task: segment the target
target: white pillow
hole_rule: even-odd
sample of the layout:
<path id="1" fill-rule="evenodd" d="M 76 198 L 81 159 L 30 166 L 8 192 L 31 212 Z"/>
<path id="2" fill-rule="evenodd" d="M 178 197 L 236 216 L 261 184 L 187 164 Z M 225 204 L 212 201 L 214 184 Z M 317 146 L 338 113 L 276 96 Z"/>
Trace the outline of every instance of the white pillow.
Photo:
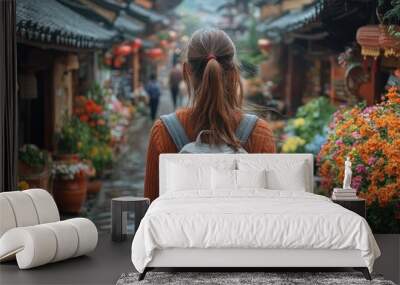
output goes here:
<path id="1" fill-rule="evenodd" d="M 267 173 L 265 169 L 261 169 L 263 170 L 236 170 L 237 180 L 237 187 L 240 188 L 267 188 L 267 178 L 266 173 Z"/>
<path id="2" fill-rule="evenodd" d="M 293 161 L 289 159 L 282 159 L 273 158 L 269 159 L 244 159 L 238 160 L 238 166 L 239 170 L 256 171 L 260 169 L 266 169 L 266 173 L 267 189 L 275 190 L 304 191 L 309 188 L 309 181 L 310 170 L 306 160 L 301 160 Z"/>
<path id="3" fill-rule="evenodd" d="M 222 169 L 218 169 L 212 168 L 212 182 L 214 190 L 228 190 L 232 191 L 237 190 L 243 188 L 266 188 L 267 184 L 266 177 L 266 170 L 236 170 Z"/>
<path id="4" fill-rule="evenodd" d="M 211 189 L 211 167 L 201 166 L 187 166 L 182 164 L 170 163 L 168 165 L 168 170 L 167 187 L 168 191 L 177 191 L 194 190 Z"/>
<path id="5" fill-rule="evenodd" d="M 300 191 L 306 191 L 307 185 L 306 175 L 307 171 L 307 166 L 305 162 L 301 162 L 299 163 L 293 163 L 285 167 L 280 168 L 280 167 L 272 169 L 268 169 L 266 173 L 267 175 L 267 188 L 275 190 Z"/>
<path id="6" fill-rule="evenodd" d="M 215 190 L 223 190 L 221 189 L 232 191 L 232 190 L 236 190 L 237 187 L 236 170 L 226 169 L 220 169 L 212 168 L 212 188 Z"/>

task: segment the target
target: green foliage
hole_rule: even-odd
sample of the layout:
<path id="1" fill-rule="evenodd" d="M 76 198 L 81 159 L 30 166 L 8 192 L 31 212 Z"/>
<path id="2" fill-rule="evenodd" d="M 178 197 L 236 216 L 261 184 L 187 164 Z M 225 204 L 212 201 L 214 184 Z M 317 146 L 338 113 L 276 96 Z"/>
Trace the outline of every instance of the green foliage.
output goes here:
<path id="1" fill-rule="evenodd" d="M 285 152 L 303 152 L 305 151 L 314 153 L 318 153 L 320 147 L 325 140 L 328 124 L 330 121 L 335 110 L 335 107 L 331 105 L 328 99 L 324 97 L 317 97 L 298 109 L 295 118 L 289 120 L 287 127 L 284 129 L 288 137 L 281 148 Z"/>
<path id="2" fill-rule="evenodd" d="M 304 124 L 296 128 L 293 123 L 295 121 L 290 119 L 287 129 L 292 130 L 298 135 L 307 141 L 312 140 L 317 133 L 322 133 L 322 131 L 327 125 L 331 119 L 335 109 L 330 103 L 326 97 L 319 97 L 312 100 L 303 106 L 299 108 L 296 114 L 296 118 L 304 118 Z"/>
<path id="3" fill-rule="evenodd" d="M 104 88 L 102 88 L 98 82 L 95 82 L 90 88 L 86 95 L 86 96 L 88 99 L 92 99 L 95 103 L 100 105 L 103 106 L 105 105 L 105 98 L 107 94 Z"/>
<path id="4" fill-rule="evenodd" d="M 27 144 L 22 146 L 19 150 L 18 155 L 18 159 L 26 164 L 31 167 L 43 167 L 45 164 L 46 160 L 46 156 L 44 152 L 39 149 L 36 145 L 31 144 Z"/>
<path id="5" fill-rule="evenodd" d="M 382 20 L 384 24 L 389 25 L 388 30 L 389 34 L 397 38 L 400 38 L 400 31 L 395 26 L 400 24 L 400 0 L 379 0 L 378 3 L 378 11 L 379 11 L 382 16 L 383 14 Z"/>
<path id="6" fill-rule="evenodd" d="M 91 131 L 88 125 L 82 122 L 76 117 L 72 116 L 71 118 L 66 117 L 63 125 L 60 131 L 56 134 L 57 150 L 59 153 L 66 154 L 76 154 L 80 153 L 83 148 L 89 143 L 91 136 Z"/>
<path id="7" fill-rule="evenodd" d="M 83 158 L 91 161 L 96 171 L 97 175 L 101 175 L 105 168 L 109 166 L 112 162 L 112 150 L 110 146 L 106 143 L 103 142 L 93 137 L 89 140 L 88 144 L 83 147 L 80 152 L 80 156 Z"/>

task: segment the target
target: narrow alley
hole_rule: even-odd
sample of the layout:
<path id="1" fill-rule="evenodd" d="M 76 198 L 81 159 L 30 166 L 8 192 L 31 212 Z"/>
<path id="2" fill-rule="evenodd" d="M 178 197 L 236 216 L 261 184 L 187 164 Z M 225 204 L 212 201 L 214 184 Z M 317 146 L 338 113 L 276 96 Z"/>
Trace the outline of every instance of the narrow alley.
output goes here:
<path id="1" fill-rule="evenodd" d="M 127 142 L 122 148 L 109 173 L 103 181 L 102 191 L 94 196 L 89 196 L 86 205 L 86 214 L 96 225 L 100 231 L 107 232 L 111 231 L 111 213 L 110 209 L 111 203 L 111 199 L 115 197 L 126 196 L 135 196 L 142 197 L 144 184 L 145 166 L 146 152 L 148 141 L 148 137 L 153 123 L 149 117 L 137 112 L 127 133 Z M 160 104 L 158 112 L 158 116 L 173 112 L 172 100 L 166 84 L 162 84 L 163 95 L 160 98 Z M 133 231 L 132 222 L 128 226 L 128 232 Z M 128 218 L 130 220 L 134 218 L 132 213 Z"/>

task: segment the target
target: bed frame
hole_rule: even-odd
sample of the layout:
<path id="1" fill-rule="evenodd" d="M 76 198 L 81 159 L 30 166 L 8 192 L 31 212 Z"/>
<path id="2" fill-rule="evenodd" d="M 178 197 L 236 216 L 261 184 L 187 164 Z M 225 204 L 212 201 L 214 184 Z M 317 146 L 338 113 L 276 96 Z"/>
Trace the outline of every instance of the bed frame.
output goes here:
<path id="1" fill-rule="evenodd" d="M 281 268 L 341 268 L 346 267 L 361 271 L 367 280 L 371 280 L 371 276 L 359 250 L 340 250 L 318 249 L 276 249 L 222 248 L 197 249 L 195 248 L 171 248 L 169 249 L 156 250 L 152 260 L 145 269 L 139 276 L 139 280 L 143 280 L 147 272 L 156 268 L 228 268 L 240 271 L 245 271 L 250 269 Z M 313 193 L 313 156 L 310 154 L 256 154 L 201 154 L 201 160 L 217 160 L 222 158 L 245 157 L 243 156 L 265 159 L 294 160 L 307 161 L 309 168 L 309 184 L 306 190 Z M 193 161 L 193 159 L 199 159 L 199 155 L 191 154 L 162 154 L 160 157 L 160 195 L 166 191 L 163 186 L 166 185 L 167 173 L 167 162 L 171 160 L 182 159 L 187 159 Z"/>
<path id="2" fill-rule="evenodd" d="M 361 271 L 367 280 L 372 279 L 359 250 L 342 250 L 308 249 L 239 249 L 235 248 L 217 249 L 170 248 L 172 249 L 156 250 L 154 253 L 153 259 L 139 276 L 139 280 L 143 280 L 147 272 L 156 268 L 230 268 L 239 271 L 244 271 L 256 268 L 260 269 L 267 268 L 340 268 L 346 267 Z"/>

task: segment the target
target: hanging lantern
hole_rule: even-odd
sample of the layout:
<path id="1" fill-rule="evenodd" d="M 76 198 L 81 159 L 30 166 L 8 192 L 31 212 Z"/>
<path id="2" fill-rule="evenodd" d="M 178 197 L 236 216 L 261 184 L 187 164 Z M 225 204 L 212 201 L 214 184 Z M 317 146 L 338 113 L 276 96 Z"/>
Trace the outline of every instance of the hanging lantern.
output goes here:
<path id="1" fill-rule="evenodd" d="M 384 56 L 388 57 L 391 56 L 400 56 L 400 40 L 396 38 L 389 33 L 389 26 L 384 25 L 380 25 L 379 27 L 380 31 L 379 38 L 379 43 L 380 47 L 384 50 Z M 397 26 L 393 28 L 399 30 L 400 32 L 400 28 Z"/>
<path id="2" fill-rule="evenodd" d="M 271 41 L 265 38 L 263 38 L 258 40 L 258 45 L 260 49 L 261 50 L 266 52 L 269 51 L 272 46 L 272 45 Z"/>
<path id="3" fill-rule="evenodd" d="M 361 54 L 364 56 L 371 56 L 375 58 L 379 56 L 380 54 L 379 34 L 380 34 L 379 26 L 377 25 L 367 25 L 369 26 L 364 26 L 359 28 L 357 31 L 356 38 L 357 42 L 361 47 Z"/>
<path id="4" fill-rule="evenodd" d="M 131 46 L 126 44 L 124 44 L 117 46 L 114 50 L 114 54 L 118 56 L 125 56 L 129 55 L 132 51 L 132 50 Z"/>
<path id="5" fill-rule="evenodd" d="M 158 48 L 154 48 L 147 50 L 146 53 L 147 56 L 154 60 L 160 59 L 163 55 L 163 53 L 162 49 Z"/>
<path id="6" fill-rule="evenodd" d="M 138 51 L 141 48 L 142 44 L 142 40 L 139 38 L 137 38 L 131 42 L 131 46 L 132 50 L 134 53 Z"/>

